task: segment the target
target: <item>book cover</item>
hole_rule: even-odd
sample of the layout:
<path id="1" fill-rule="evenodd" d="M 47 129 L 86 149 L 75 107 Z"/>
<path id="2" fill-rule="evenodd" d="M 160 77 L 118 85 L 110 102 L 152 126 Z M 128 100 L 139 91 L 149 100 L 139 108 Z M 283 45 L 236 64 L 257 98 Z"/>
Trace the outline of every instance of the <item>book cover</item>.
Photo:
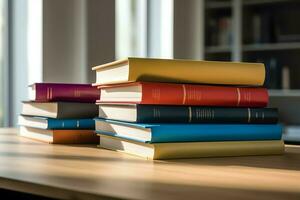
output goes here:
<path id="1" fill-rule="evenodd" d="M 20 134 L 21 136 L 36 140 L 53 144 L 94 144 L 99 142 L 99 139 L 93 130 L 48 130 L 29 127 L 21 126 L 20 129 Z"/>
<path id="2" fill-rule="evenodd" d="M 158 143 L 181 142 L 227 141 L 242 141 L 265 140 L 280 140 L 282 135 L 282 126 L 279 124 L 268 124 L 264 125 L 250 124 L 154 124 L 132 123 L 96 118 L 96 132 L 98 133 L 115 136 L 147 143 Z"/>
<path id="3" fill-rule="evenodd" d="M 42 117 L 32 116 L 19 116 L 19 125 L 21 125 L 35 128 L 48 129 L 55 130 L 53 129 L 64 130 L 94 130 L 95 128 L 95 123 L 93 119 L 92 118 L 84 119 L 58 119 Z"/>
<path id="4" fill-rule="evenodd" d="M 231 62 L 209 61 L 205 61 L 170 59 L 137 58 L 131 57 L 130 58 L 109 63 L 92 68 L 96 71 L 96 84 L 105 84 L 118 83 L 142 81 L 161 82 L 195 83 L 210 84 L 235 85 L 246 85 L 259 86 L 263 85 L 266 76 L 264 64 L 258 63 L 247 63 Z"/>
<path id="5" fill-rule="evenodd" d="M 215 107 L 191 106 L 148 105 L 136 104 L 116 104 L 99 104 L 99 117 L 102 118 L 124 121 L 142 123 L 216 123 L 227 124 L 231 123 L 240 124 L 268 124 L 277 123 L 278 119 L 278 110 L 275 108 L 257 108 Z M 127 113 L 133 113 L 132 116 Z"/>
<path id="6" fill-rule="evenodd" d="M 147 144 L 130 140 L 114 137 L 104 135 L 100 135 L 100 147 L 103 148 L 116 151 L 123 152 L 142 157 L 149 159 L 174 159 L 189 158 L 212 157 L 239 156 L 262 155 L 271 155 L 282 154 L 284 151 L 284 145 L 283 141 L 279 140 L 259 141 L 247 141 L 215 142 L 202 142 L 168 143 L 163 143 Z"/>
<path id="7" fill-rule="evenodd" d="M 92 118 L 98 115 L 98 106 L 93 103 L 89 103 L 69 102 L 32 102 L 28 101 L 30 102 L 23 102 L 22 106 L 22 110 L 21 114 L 23 115 L 34 116 L 46 117 L 50 118 L 65 119 L 63 118 L 69 119 L 88 118 Z"/>
<path id="8" fill-rule="evenodd" d="M 266 88 L 258 87 L 259 88 L 247 87 L 234 87 L 202 85 L 183 84 L 163 83 L 139 82 L 131 83 L 100 86 L 101 92 L 100 100 L 96 101 L 99 103 L 128 103 L 147 104 L 170 105 L 188 105 L 234 107 L 263 107 L 267 106 L 269 98 L 268 92 Z M 130 96 L 133 92 L 141 94 L 141 98 L 137 99 Z"/>
<path id="9" fill-rule="evenodd" d="M 100 92 L 99 90 L 98 90 L 90 84 L 75 84 L 55 83 L 36 83 L 30 86 L 31 89 L 30 92 L 30 100 L 41 102 L 67 101 L 70 102 L 87 102 L 93 103 L 99 98 Z"/>

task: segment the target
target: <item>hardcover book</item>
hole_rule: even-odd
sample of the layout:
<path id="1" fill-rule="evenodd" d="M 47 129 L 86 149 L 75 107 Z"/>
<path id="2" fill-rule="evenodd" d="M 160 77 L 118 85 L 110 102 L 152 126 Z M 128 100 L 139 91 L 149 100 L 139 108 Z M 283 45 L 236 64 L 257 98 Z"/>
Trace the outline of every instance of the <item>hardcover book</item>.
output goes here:
<path id="1" fill-rule="evenodd" d="M 90 84 L 76 84 L 54 83 L 36 83 L 34 84 L 29 86 L 30 88 L 29 97 L 31 101 L 46 102 L 62 101 L 75 102 L 87 102 L 94 103 L 98 98 L 99 94 L 99 90 L 98 90 Z"/>
<path id="2" fill-rule="evenodd" d="M 108 120 L 97 118 L 96 121 L 96 132 L 102 134 L 119 137 L 132 140 L 148 143 L 157 143 L 180 142 L 227 141 L 238 141 L 261 140 L 281 140 L 282 128 L 279 124 L 254 125 L 248 124 L 153 124 L 131 123 L 112 120 Z"/>
<path id="3" fill-rule="evenodd" d="M 206 61 L 184 60 L 168 59 L 134 58 L 132 57 L 127 59 L 117 61 L 94 67 L 93 68 L 96 72 L 96 84 L 106 84 L 130 82 L 142 81 L 161 82 L 195 83 L 210 84 L 235 85 L 243 85 L 262 86 L 264 82 L 266 74 L 264 65 L 260 63 L 249 63 L 227 62 Z"/>
<path id="4" fill-rule="evenodd" d="M 206 142 L 172 143 L 160 143 L 150 144 L 104 135 L 100 135 L 100 147 L 111 150 L 123 152 L 142 157 L 149 159 L 173 159 L 188 158 L 211 157 L 238 156 L 263 155 L 271 155 L 282 154 L 284 151 L 284 145 L 283 141 L 279 140 L 257 141 L 246 141 L 216 142 Z"/>
<path id="5" fill-rule="evenodd" d="M 95 128 L 95 123 L 93 119 L 92 118 L 86 119 L 58 119 L 41 117 L 31 116 L 19 116 L 19 125 L 24 126 L 36 128 L 45 129 L 52 129 L 64 130 L 62 129 L 69 130 L 94 130 Z"/>
<path id="6" fill-rule="evenodd" d="M 169 105 L 188 105 L 234 107 L 263 107 L 267 106 L 268 100 L 269 98 L 267 89 L 263 88 L 239 87 L 214 86 L 204 85 L 179 84 L 169 83 L 136 82 L 134 83 L 129 83 L 105 86 L 100 86 L 101 91 L 100 100 L 96 101 L 99 103 L 127 103 L 146 104 Z"/>
<path id="7" fill-rule="evenodd" d="M 87 103 L 65 102 L 23 102 L 22 106 L 22 110 L 21 114 L 23 115 L 36 116 L 44 117 L 61 119 L 66 118 L 93 118 L 97 116 L 98 114 L 98 106 L 92 103 Z"/>
<path id="8" fill-rule="evenodd" d="M 55 144 L 94 144 L 99 142 L 99 139 L 93 130 L 49 130 L 33 128 L 29 127 L 21 126 L 20 129 L 20 134 L 21 136 L 40 141 Z"/>
<path id="9" fill-rule="evenodd" d="M 277 123 L 278 119 L 278 110 L 275 108 L 256 108 L 216 107 L 188 106 L 149 105 L 135 104 L 99 104 L 99 117 L 101 118 L 117 120 L 122 121 L 142 123 L 216 123 L 253 124 L 268 124 Z"/>

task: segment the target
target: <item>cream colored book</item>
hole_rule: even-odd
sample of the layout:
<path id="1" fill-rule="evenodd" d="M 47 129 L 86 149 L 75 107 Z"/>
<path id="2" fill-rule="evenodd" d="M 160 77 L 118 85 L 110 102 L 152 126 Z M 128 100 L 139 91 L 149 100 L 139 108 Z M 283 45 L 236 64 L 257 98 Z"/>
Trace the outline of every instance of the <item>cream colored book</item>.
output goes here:
<path id="1" fill-rule="evenodd" d="M 140 81 L 161 82 L 192 83 L 214 84 L 231 85 L 241 85 L 262 86 L 265 80 L 265 66 L 261 63 L 249 63 L 231 62 L 209 61 L 184 60 L 174 59 L 164 59 L 142 58 L 135 58 L 131 57 L 126 59 L 113 62 L 94 67 L 93 68 L 96 72 L 96 81 L 95 85 L 132 82 Z"/>
<path id="2" fill-rule="evenodd" d="M 189 158 L 212 157 L 239 156 L 262 155 L 270 155 L 283 154 L 284 150 L 284 145 L 283 141 L 279 140 L 251 141 L 206 142 L 195 142 L 173 143 L 151 143 L 153 144 L 138 142 L 134 141 L 116 137 L 99 134 L 100 138 L 100 147 L 111 150 L 123 152 L 142 157 L 149 159 L 170 159 Z"/>

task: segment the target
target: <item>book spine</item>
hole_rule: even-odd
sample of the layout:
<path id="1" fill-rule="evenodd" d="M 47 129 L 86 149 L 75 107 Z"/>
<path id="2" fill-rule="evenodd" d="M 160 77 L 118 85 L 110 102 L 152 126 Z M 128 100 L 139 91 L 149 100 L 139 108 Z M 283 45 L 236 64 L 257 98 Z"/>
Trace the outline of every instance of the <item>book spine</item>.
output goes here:
<path id="1" fill-rule="evenodd" d="M 146 83 L 141 83 L 142 87 L 142 97 L 141 104 L 150 104 L 173 105 L 195 105 L 208 106 L 243 107 L 263 107 L 267 106 L 268 100 L 268 94 L 267 89 L 263 88 L 253 88 L 231 87 L 211 86 L 180 84 L 154 83 Z"/>
<path id="2" fill-rule="evenodd" d="M 186 83 L 215 84 L 224 85 L 236 85 L 259 86 L 263 85 L 265 78 L 265 68 L 263 64 L 259 63 L 248 63 L 226 62 L 198 61 L 172 60 L 154 59 L 128 58 L 129 64 L 129 71 L 128 82 L 142 81 L 161 82 Z"/>
<path id="3" fill-rule="evenodd" d="M 251 125 L 239 124 L 211 124 L 195 125 L 191 124 L 190 127 L 179 125 L 165 125 L 157 127 L 152 127 L 151 130 L 152 135 L 150 143 L 155 143 L 184 142 L 221 141 L 245 141 L 268 140 L 280 140 L 282 136 L 282 129 L 281 125 L 275 124 L 261 124 L 259 125 L 255 124 Z"/>
<path id="4" fill-rule="evenodd" d="M 169 144 L 164 143 L 158 144 L 154 144 L 157 149 L 153 158 L 154 159 L 165 159 L 186 158 L 209 157 L 234 156 L 265 155 L 269 155 L 284 154 L 284 145 L 283 141 L 279 140 L 274 140 L 272 141 L 256 141 L 234 142 L 203 142 L 200 146 L 198 142 L 192 143 L 178 143 L 169 145 Z"/>
<path id="5" fill-rule="evenodd" d="M 92 85 L 81 85 L 59 84 L 38 84 L 38 82 L 35 86 L 36 90 L 36 101 L 43 102 L 65 101 L 76 102 L 87 102 L 94 103 L 98 98 L 99 100 L 100 92 L 97 88 L 90 86 Z"/>
<path id="6" fill-rule="evenodd" d="M 278 119 L 278 110 L 274 108 L 225 108 L 211 107 L 179 106 L 167 106 L 145 105 L 137 105 L 137 122 L 144 123 L 233 123 L 256 124 L 268 124 L 277 123 Z"/>
<path id="7" fill-rule="evenodd" d="M 94 130 L 95 128 L 95 123 L 93 119 L 58 119 L 48 119 L 48 129 L 61 129 L 59 130 L 67 129 L 72 130 L 76 129 L 81 130 L 87 129 L 85 130 Z"/>
<path id="8" fill-rule="evenodd" d="M 94 144 L 99 143 L 99 137 L 91 130 L 83 130 L 79 131 L 65 130 L 62 131 L 58 130 L 54 130 L 53 133 L 53 144 Z"/>

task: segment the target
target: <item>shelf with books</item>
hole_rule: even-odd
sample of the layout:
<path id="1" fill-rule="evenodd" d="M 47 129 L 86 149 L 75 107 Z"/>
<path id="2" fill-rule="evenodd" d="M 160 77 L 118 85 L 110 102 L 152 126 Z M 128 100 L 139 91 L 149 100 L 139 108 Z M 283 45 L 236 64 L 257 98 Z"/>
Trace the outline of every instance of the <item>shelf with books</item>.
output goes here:
<path id="1" fill-rule="evenodd" d="M 294 0 L 241 0 L 243 6 L 251 6 L 262 5 L 266 5 L 270 4 L 279 3 L 291 2 Z M 205 7 L 207 9 L 228 9 L 232 8 L 232 2 L 230 1 L 207 1 Z"/>
<path id="2" fill-rule="evenodd" d="M 269 95 L 272 96 L 295 96 L 299 97 L 300 95 L 300 89 L 270 89 L 269 91 Z"/>
<path id="3" fill-rule="evenodd" d="M 279 3 L 291 2 L 294 0 L 243 0 L 242 2 L 244 6 L 260 5 Z"/>
<path id="4" fill-rule="evenodd" d="M 232 4 L 230 0 L 229 2 L 228 0 L 226 1 L 207 1 L 205 5 L 205 8 L 208 9 L 222 9 L 231 8 Z"/>
<path id="5" fill-rule="evenodd" d="M 269 71 L 269 77 L 267 88 L 278 90 L 277 92 L 271 91 L 272 95 L 288 95 L 295 92 L 295 95 L 300 96 L 298 89 L 300 90 L 300 80 L 297 78 L 300 73 L 299 63 L 300 43 L 300 21 L 294 20 L 300 18 L 300 1 L 292 0 L 231 0 L 225 1 L 209 0 L 205 0 L 205 7 L 203 8 L 203 15 L 205 22 L 204 46 L 202 55 L 205 60 L 216 61 L 260 62 L 265 64 Z M 285 91 L 280 92 L 281 89 Z"/>
<path id="6" fill-rule="evenodd" d="M 295 50 L 300 50 L 300 42 L 284 42 L 286 43 L 280 42 L 282 43 L 264 43 L 258 44 L 260 43 L 254 44 L 249 44 L 243 45 L 242 50 L 245 51 L 268 51 L 285 50 L 292 50 L 297 49 Z"/>
<path id="7" fill-rule="evenodd" d="M 229 46 L 207 46 L 205 50 L 205 53 L 231 53 L 231 47 Z"/>

